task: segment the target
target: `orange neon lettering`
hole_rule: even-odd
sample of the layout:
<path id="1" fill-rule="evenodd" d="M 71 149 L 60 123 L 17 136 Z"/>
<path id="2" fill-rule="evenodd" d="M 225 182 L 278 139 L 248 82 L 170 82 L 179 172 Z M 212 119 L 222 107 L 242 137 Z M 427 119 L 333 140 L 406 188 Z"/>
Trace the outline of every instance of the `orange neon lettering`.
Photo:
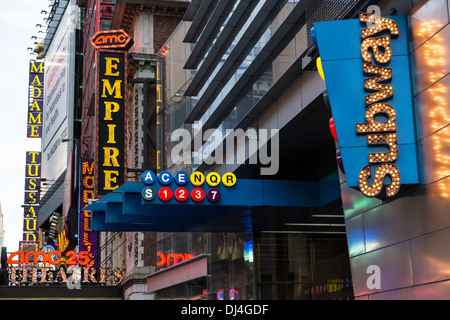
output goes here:
<path id="1" fill-rule="evenodd" d="M 87 174 L 86 173 L 93 175 L 94 171 L 94 163 L 92 163 L 89 167 L 89 163 L 87 162 L 83 162 L 82 165 L 82 170 L 83 174 Z"/>
<path id="2" fill-rule="evenodd" d="M 88 189 L 93 189 L 94 187 L 94 177 L 92 176 L 86 176 L 83 180 L 83 187 L 84 187 Z"/>
<path id="3" fill-rule="evenodd" d="M 24 262 L 24 251 L 17 251 L 13 253 L 8 257 L 6 264 L 23 264 Z M 14 260 L 12 259 L 19 255 L 19 260 Z"/>
<path id="4" fill-rule="evenodd" d="M 39 255 L 41 255 L 43 260 L 42 263 L 47 263 L 48 258 L 46 253 L 43 251 L 36 251 L 38 252 L 33 251 L 29 251 L 25 253 L 25 258 L 24 260 L 26 264 L 29 263 L 30 257 L 31 256 L 33 256 L 33 261 L 35 264 L 39 261 L 38 260 Z"/>
<path id="5" fill-rule="evenodd" d="M 61 253 L 59 251 L 53 250 L 55 251 L 51 251 L 48 255 L 48 263 L 53 264 L 51 265 L 56 265 L 60 263 L 61 259 Z M 58 259 L 54 260 L 56 261 L 52 260 L 52 258 L 53 255 L 57 255 L 58 257 Z"/>
<path id="6" fill-rule="evenodd" d="M 163 254 L 159 252 L 157 252 L 157 256 L 161 259 L 160 262 L 157 263 L 157 266 L 164 266 L 166 263 L 166 256 Z"/>
<path id="7" fill-rule="evenodd" d="M 157 255 L 160 259 L 160 261 L 156 263 L 158 267 L 175 265 L 181 262 L 183 262 L 190 259 L 194 257 L 195 256 L 191 254 L 173 253 L 168 254 L 167 256 L 160 252 L 157 252 Z"/>

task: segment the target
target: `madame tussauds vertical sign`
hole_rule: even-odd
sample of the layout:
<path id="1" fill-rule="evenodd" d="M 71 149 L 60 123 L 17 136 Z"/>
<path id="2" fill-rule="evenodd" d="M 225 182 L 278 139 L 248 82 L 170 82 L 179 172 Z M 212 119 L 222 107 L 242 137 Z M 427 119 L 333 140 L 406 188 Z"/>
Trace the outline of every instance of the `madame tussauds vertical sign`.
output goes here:
<path id="1" fill-rule="evenodd" d="M 107 194 L 126 182 L 127 166 L 127 149 L 126 145 L 127 139 L 127 114 L 126 110 L 127 64 L 127 52 L 132 43 L 131 39 L 123 30 L 100 31 L 91 38 L 91 43 L 97 50 L 97 95 L 96 118 L 96 146 L 94 171 L 95 175 L 95 196 L 100 197 Z"/>
<path id="2" fill-rule="evenodd" d="M 38 239 L 37 214 L 38 215 L 40 200 L 41 165 L 41 152 L 33 151 L 27 151 L 26 154 L 25 179 L 24 213 L 23 234 L 23 241 L 37 241 Z"/>
<path id="3" fill-rule="evenodd" d="M 30 61 L 29 70 L 29 84 L 28 107 L 27 135 L 27 138 L 42 138 L 42 116 L 44 93 L 44 62 Z"/>

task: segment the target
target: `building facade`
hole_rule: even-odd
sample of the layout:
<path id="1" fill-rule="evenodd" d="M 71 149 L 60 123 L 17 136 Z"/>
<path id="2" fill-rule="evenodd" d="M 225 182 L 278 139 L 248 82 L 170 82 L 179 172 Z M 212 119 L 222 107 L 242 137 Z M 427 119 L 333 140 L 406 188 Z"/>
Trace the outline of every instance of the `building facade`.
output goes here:
<path id="1" fill-rule="evenodd" d="M 156 268 L 156 234 L 137 232 L 113 232 L 97 233 L 90 230 L 89 217 L 82 210 L 94 196 L 92 191 L 93 171 L 92 163 L 95 159 L 96 129 L 95 111 L 97 94 L 96 51 L 90 40 L 97 32 L 119 28 L 133 35 L 134 44 L 130 51 L 128 74 L 130 86 L 126 88 L 128 95 L 128 128 L 131 138 L 128 142 L 128 164 L 129 180 L 133 182 L 143 169 L 154 169 L 157 153 L 151 148 L 154 126 L 150 125 L 155 103 L 155 86 L 156 54 L 183 16 L 188 3 L 183 1 L 131 1 L 73 1 L 53 1 L 47 22 L 47 26 L 42 55 L 48 63 L 45 76 L 46 94 L 43 110 L 42 171 L 41 198 L 37 224 L 40 232 L 39 241 L 42 246 L 51 244 L 63 255 L 72 250 L 88 251 L 95 268 L 122 268 L 128 271 L 123 282 L 124 295 L 126 299 L 142 299 L 143 293 L 147 293 L 145 276 Z"/>
<path id="2" fill-rule="evenodd" d="M 158 123 L 159 151 L 162 155 L 158 166 L 175 174 L 177 171 L 225 174 L 232 171 L 238 179 L 267 179 L 281 181 L 308 181 L 322 185 L 320 204 L 276 208 L 268 206 L 253 208 L 248 220 L 242 215 L 228 218 L 236 220 L 232 226 L 224 225 L 204 234 L 169 234 L 166 240 L 162 234 L 158 242 L 158 253 L 165 248 L 160 254 L 177 253 L 181 250 L 167 244 L 181 237 L 192 249 L 187 253 L 197 257 L 201 252 L 207 255 L 199 260 L 191 259 L 148 276 L 148 290 L 156 293 L 157 298 L 177 298 L 183 296 L 181 292 L 197 287 L 197 293 L 190 296 L 205 299 L 353 299 L 349 261 L 347 252 L 343 214 L 337 189 L 338 179 L 333 140 L 328 129 L 328 113 L 321 99 L 322 84 L 317 72 L 310 65 L 307 16 L 314 10 L 301 1 L 238 1 L 214 3 L 197 1 L 192 2 L 182 22 L 159 54 L 162 103 Z M 200 277 L 188 281 L 168 282 L 169 276 L 197 268 L 202 277 L 210 276 L 210 281 L 202 282 Z M 179 135 L 174 138 L 173 133 L 180 128 L 185 129 L 193 143 L 187 154 L 173 152 L 181 140 Z M 245 134 L 244 140 L 228 143 L 226 137 L 230 130 L 234 133 L 241 129 Z M 202 239 L 213 246 L 196 249 L 192 239 Z M 243 228 L 246 220 L 251 233 L 238 233 L 232 232 Z M 256 141 L 257 149 L 251 149 L 251 144 Z M 252 157 L 261 160 L 253 164 Z M 268 159 L 263 157 L 270 154 L 274 157 Z M 200 264 L 204 260 L 203 274 Z M 184 161 L 177 161 L 179 155 Z"/>
<path id="3" fill-rule="evenodd" d="M 59 42 L 74 54 L 64 60 L 68 86 L 63 91 L 66 103 L 59 113 L 68 114 L 54 133 L 43 139 L 43 160 L 62 159 L 53 166 L 43 163 L 43 174 L 52 184 L 41 200 L 38 222 L 41 229 L 48 230 L 53 213 L 60 217 L 60 239 L 70 239 L 67 250 L 79 245 L 78 219 L 85 204 L 79 202 L 76 178 L 82 168 L 81 162 L 95 160 L 96 154 L 97 63 L 90 39 L 99 31 L 123 29 L 134 41 L 127 55 L 127 182 L 88 207 L 92 211 L 91 232 L 99 232 L 96 255 L 100 267 L 127 269 L 122 284 L 125 299 L 257 300 L 262 299 L 441 299 L 450 297 L 448 269 L 450 259 L 447 248 L 450 221 L 448 217 L 448 135 L 447 77 L 450 70 L 446 59 L 450 6 L 447 0 L 409 1 L 299 1 L 295 0 L 175 1 L 58 1 L 59 26 L 47 34 L 46 60 L 47 86 L 59 86 L 51 77 L 51 61 L 62 55 L 51 47 Z M 359 19 L 360 12 L 367 13 L 370 5 L 383 17 L 403 16 L 409 40 L 406 53 L 410 78 L 403 79 L 412 89 L 411 106 L 414 116 L 414 143 L 417 147 L 419 181 L 390 198 L 367 197 L 359 190 L 349 187 L 351 167 L 341 171 L 336 155 L 344 140 L 336 141 L 330 131 L 330 118 L 336 117 L 334 106 L 329 107 L 324 90 L 334 91 L 324 62 L 325 82 L 316 61 L 322 54 L 310 32 L 316 22 Z M 178 172 L 183 172 L 192 179 L 185 186 L 190 198 L 184 203 Z M 197 183 L 195 172 L 222 178 L 218 185 L 207 179 Z M 159 195 L 150 198 L 143 190 L 158 191 Z M 211 190 L 222 196 L 219 202 L 212 198 Z M 204 195 L 196 204 L 194 190 Z M 163 187 L 173 196 L 163 199 Z M 159 174 L 158 178 L 146 175 L 150 171 Z M 228 187 L 226 177 L 232 177 L 232 184 Z M 163 178 L 174 177 L 167 185 Z"/>
<path id="4" fill-rule="evenodd" d="M 304 268 L 287 264 L 304 276 L 297 278 L 288 272 L 289 268 L 278 260 L 266 259 L 269 252 L 279 257 L 286 248 L 288 260 L 293 257 L 292 251 L 298 250 L 300 256 L 306 254 L 294 244 L 314 242 L 314 237 L 320 237 L 325 252 L 332 256 L 346 253 L 328 242 L 347 241 L 354 296 L 358 299 L 439 299 L 448 296 L 445 239 L 448 228 L 446 190 L 447 168 L 444 141 L 446 127 L 445 80 L 447 74 L 445 59 L 445 27 L 449 21 L 446 1 L 403 1 L 357 2 L 332 8 L 325 2 L 260 3 L 254 7 L 241 1 L 229 7 L 208 7 L 206 3 L 192 3 L 183 22 L 160 53 L 164 96 L 159 133 L 160 151 L 166 153 L 158 165 L 175 173 L 180 170 L 224 173 L 231 170 L 240 178 L 260 179 L 261 166 L 251 166 L 249 153 L 244 164 L 233 161 L 218 163 L 215 153 L 224 149 L 226 129 L 271 128 L 280 130 L 280 158 L 279 169 L 272 179 L 326 180 L 333 186 L 322 194 L 331 198 L 335 186 L 332 173 L 339 174 L 340 194 L 337 200 L 310 213 L 306 222 L 304 212 L 286 210 L 286 217 L 279 211 L 259 216 L 252 214 L 252 247 L 261 249 L 255 256 L 252 291 L 239 288 L 243 292 L 253 292 L 241 298 L 308 298 L 333 297 L 318 284 L 330 281 L 312 277 L 323 272 L 326 276 L 347 279 L 342 275 L 327 274 L 325 265 L 308 275 Z M 331 116 L 323 100 L 324 83 L 315 69 L 315 58 L 319 55 L 312 44 L 309 32 L 314 22 L 358 17 L 359 12 L 365 12 L 369 4 L 378 5 L 382 16 L 407 15 L 407 27 L 412 39 L 408 51 L 411 66 L 416 134 L 416 143 L 418 147 L 420 183 L 404 191 L 395 199 L 381 200 L 365 196 L 346 185 L 346 177 L 336 166 L 335 150 L 340 146 L 331 139 L 328 121 Z M 180 142 L 170 135 L 180 126 L 191 132 L 193 157 L 180 165 L 169 152 Z M 195 134 L 218 128 L 222 134 L 212 133 L 218 140 L 205 138 L 195 147 Z M 212 285 L 206 291 L 210 298 L 220 297 L 221 289 Z M 214 14 L 214 9 L 228 15 L 222 20 Z M 152 275 L 149 279 L 149 290 L 161 289 L 162 285 L 152 287 Z M 269 27 L 256 17 L 263 14 Z M 271 267 L 269 273 L 264 272 L 265 262 Z M 238 15 L 251 18 L 238 22 Z M 250 138 L 241 147 L 248 148 Z M 344 220 L 346 229 L 335 230 L 343 225 Z M 339 262 L 340 266 L 345 270 L 345 263 Z M 372 280 L 380 283 L 370 286 Z M 229 284 L 228 291 L 236 288 Z M 346 232 L 341 239 L 339 232 Z"/>
<path id="5" fill-rule="evenodd" d="M 84 39 L 83 124 L 81 139 L 83 141 L 82 152 L 84 159 L 95 160 L 96 126 L 95 114 L 97 91 L 96 65 L 96 51 L 89 40 L 99 31 L 120 29 L 130 35 L 134 43 L 128 53 L 127 75 L 128 79 L 127 96 L 127 130 L 128 134 L 127 153 L 128 181 L 136 181 L 142 172 L 156 167 L 155 131 L 156 81 L 156 54 L 182 18 L 187 7 L 188 3 L 184 1 L 85 1 Z M 122 283 L 125 299 L 148 299 L 152 297 L 147 294 L 145 276 L 156 269 L 156 234 L 148 232 L 105 232 L 99 234 L 98 252 L 100 265 L 107 267 L 123 267 L 126 271 L 126 276 Z"/>
<path id="6" fill-rule="evenodd" d="M 409 53 L 412 63 L 414 108 L 416 125 L 416 136 L 419 153 L 420 184 L 410 189 L 406 193 L 392 201 L 383 201 L 365 198 L 346 186 L 343 178 L 341 188 L 346 224 L 355 296 L 359 299 L 449 299 L 449 279 L 446 269 L 448 262 L 447 238 L 449 233 L 448 206 L 448 164 L 445 160 L 448 154 L 448 141 L 444 142 L 448 133 L 448 112 L 446 82 L 448 71 L 445 55 L 448 45 L 448 3 L 444 1 L 423 1 L 418 3 L 406 1 L 404 2 L 380 3 L 383 15 L 390 15 L 395 7 L 397 14 L 406 14 L 412 38 Z M 379 288 L 367 289 L 367 269 L 372 265 L 379 266 L 381 281 Z"/>
<path id="7" fill-rule="evenodd" d="M 77 76 L 81 72 L 79 58 L 82 52 L 79 46 L 81 39 L 81 32 L 80 11 L 75 1 L 53 1 L 47 21 L 47 27 L 42 54 L 48 64 L 44 77 L 45 87 L 42 122 L 41 156 L 42 160 L 41 165 L 40 203 L 37 224 L 41 231 L 40 238 L 42 245 L 51 244 L 65 243 L 63 252 L 74 249 L 77 245 L 78 223 L 78 211 L 76 191 L 78 187 L 74 175 L 75 162 L 79 154 L 76 141 L 80 126 L 79 109 L 79 90 L 80 82 Z"/>

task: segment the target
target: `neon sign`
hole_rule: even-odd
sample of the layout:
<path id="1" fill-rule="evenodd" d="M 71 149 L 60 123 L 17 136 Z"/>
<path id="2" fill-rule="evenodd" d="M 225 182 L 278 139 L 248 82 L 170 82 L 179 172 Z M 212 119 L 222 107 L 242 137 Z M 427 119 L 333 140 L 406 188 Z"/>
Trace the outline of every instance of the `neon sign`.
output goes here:
<path id="1" fill-rule="evenodd" d="M 95 197 L 100 197 L 116 189 L 126 182 L 127 168 L 127 110 L 126 106 L 127 96 L 127 51 L 132 42 L 131 38 L 122 30 L 110 30 L 96 33 L 91 39 L 91 43 L 97 50 L 97 87 L 96 130 L 95 185 Z"/>
<path id="2" fill-rule="evenodd" d="M 24 201 L 25 205 L 24 214 L 23 237 L 24 241 L 38 241 L 37 216 L 40 200 L 40 191 L 41 171 L 41 152 L 27 151 L 26 154 L 25 181 L 25 192 Z"/>
<path id="3" fill-rule="evenodd" d="M 112 268 L 91 268 L 92 263 L 89 252 L 81 250 L 78 254 L 74 251 L 67 251 L 64 256 L 57 250 L 47 250 L 43 249 L 38 251 L 28 250 L 19 250 L 9 255 L 6 262 L 8 266 L 9 282 L 12 283 L 29 284 L 58 283 L 67 283 L 68 281 L 66 266 L 78 266 L 72 269 L 72 279 L 75 279 L 74 275 L 77 273 L 82 276 L 82 283 L 95 283 L 111 285 L 120 284 L 123 279 L 124 270 L 120 268 L 110 269 Z M 44 267 L 35 267 L 39 264 Z M 19 265 L 17 268 L 13 265 Z M 60 268 L 56 268 L 59 264 Z"/>
<path id="4" fill-rule="evenodd" d="M 88 252 L 88 255 L 90 259 L 88 266 L 91 267 L 96 266 L 98 245 L 98 233 L 91 230 L 91 211 L 80 210 L 79 242 L 80 250 Z M 94 199 L 94 162 L 88 160 L 82 159 L 81 164 L 80 199 L 80 208 L 82 209 L 88 206 L 88 199 Z"/>
<path id="5" fill-rule="evenodd" d="M 40 268 L 32 266 L 26 266 L 18 267 L 8 266 L 8 275 L 10 284 L 16 283 L 32 285 L 39 284 L 61 284 L 68 283 L 67 271 L 63 266 L 55 270 L 50 267 L 44 267 Z M 77 267 L 72 269 L 72 279 L 76 278 L 77 272 L 79 275 L 81 270 L 81 284 L 96 284 L 117 285 L 122 282 L 124 275 L 124 270 L 120 268 L 110 269 L 112 268 L 98 268 L 98 269 L 86 267 Z"/>
<path id="6" fill-rule="evenodd" d="M 37 265 L 38 261 L 44 263 L 44 264 L 48 263 L 52 265 L 57 265 L 61 263 L 61 253 L 56 250 L 50 252 L 38 251 L 25 251 L 21 250 L 13 253 L 9 256 L 6 263 L 9 264 L 26 264 L 33 263 Z M 79 264 L 83 266 L 88 265 L 90 258 L 89 260 L 88 252 L 84 251 L 80 251 L 78 256 L 75 251 L 68 251 L 65 255 L 66 259 L 64 263 L 67 265 L 74 265 Z M 17 257 L 17 261 L 13 259 Z M 56 257 L 56 259 L 53 258 Z M 41 260 L 38 259 L 41 258 Z"/>
<path id="7" fill-rule="evenodd" d="M 195 256 L 191 254 L 173 253 L 166 255 L 160 252 L 157 252 L 157 256 L 159 259 L 158 263 L 157 261 L 157 266 L 160 267 L 166 266 L 167 267 L 178 264 L 178 263 L 183 262 L 190 259 L 194 257 Z"/>
<path id="8" fill-rule="evenodd" d="M 44 86 L 44 62 L 30 61 L 29 70 L 29 84 L 28 107 L 27 134 L 27 138 L 42 138 L 42 112 L 43 108 Z"/>
<path id="9" fill-rule="evenodd" d="M 68 238 L 66 234 L 66 230 L 63 230 L 62 232 L 58 234 L 58 251 L 60 252 L 64 252 L 68 247 L 70 243 L 70 239 Z"/>
<path id="10" fill-rule="evenodd" d="M 95 34 L 91 39 L 91 43 L 95 48 L 99 50 L 104 49 L 123 49 L 127 50 L 133 43 L 131 38 L 122 30 L 111 30 L 109 31 L 101 31 Z"/>

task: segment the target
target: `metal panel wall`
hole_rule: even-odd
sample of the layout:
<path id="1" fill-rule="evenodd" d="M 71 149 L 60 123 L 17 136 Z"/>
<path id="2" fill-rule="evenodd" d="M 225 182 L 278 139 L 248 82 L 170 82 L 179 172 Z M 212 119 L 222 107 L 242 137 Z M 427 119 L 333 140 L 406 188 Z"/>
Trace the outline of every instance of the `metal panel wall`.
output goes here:
<path id="1" fill-rule="evenodd" d="M 449 3 L 444 0 L 431 0 L 426 2 L 421 2 L 411 10 L 410 17 L 413 39 L 410 49 L 414 63 L 415 106 L 417 129 L 417 139 L 419 144 L 421 180 L 422 184 L 403 197 L 387 202 L 367 198 L 346 186 L 345 178 L 341 175 L 341 187 L 346 223 L 355 297 L 359 299 L 450 299 L 450 256 L 448 248 L 450 237 L 450 152 L 448 147 L 450 139 L 450 108 L 447 101 L 450 97 L 450 64 L 447 58 L 450 47 Z M 380 271 L 380 289 L 370 289 L 371 275 L 370 266 L 378 266 Z"/>

